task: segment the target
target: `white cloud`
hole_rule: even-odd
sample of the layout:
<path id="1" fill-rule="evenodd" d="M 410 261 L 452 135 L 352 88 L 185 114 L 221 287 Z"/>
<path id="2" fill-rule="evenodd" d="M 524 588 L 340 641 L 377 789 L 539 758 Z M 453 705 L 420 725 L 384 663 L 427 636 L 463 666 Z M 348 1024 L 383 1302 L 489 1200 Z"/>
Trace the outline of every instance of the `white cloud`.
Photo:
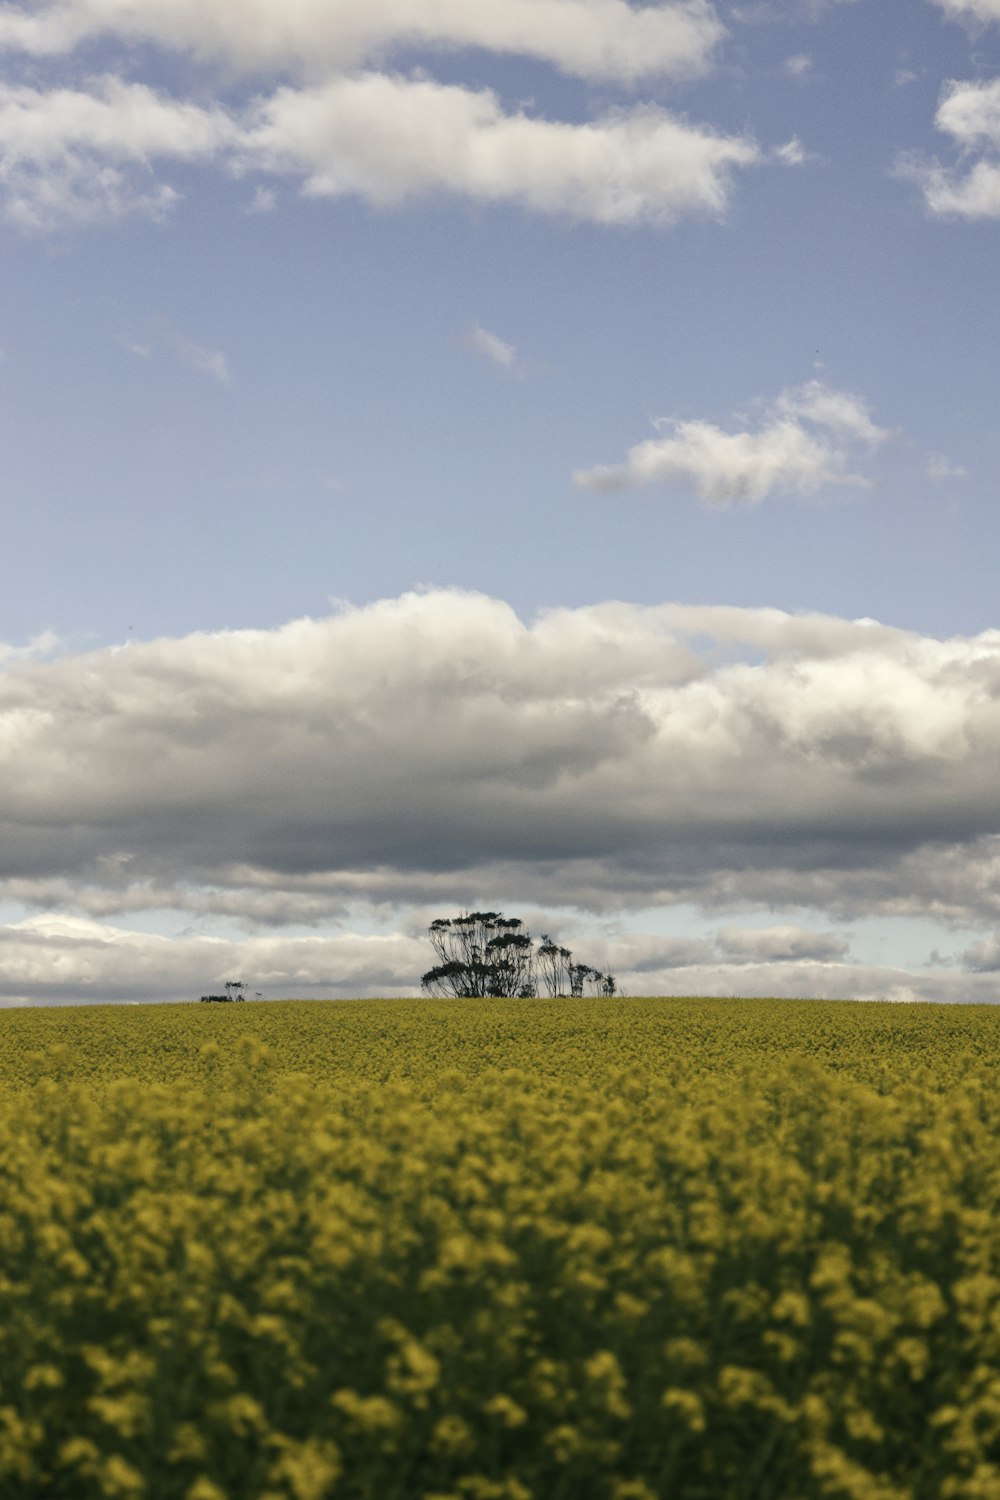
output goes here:
<path id="1" fill-rule="evenodd" d="M 774 404 L 775 413 L 795 421 L 801 420 L 870 444 L 876 444 L 889 436 L 888 431 L 877 427 L 872 421 L 866 404 L 856 395 L 831 389 L 819 381 L 814 380 L 801 386 L 784 391 Z"/>
<path id="2" fill-rule="evenodd" d="M 936 123 L 939 129 L 949 134 L 962 146 L 985 145 L 1000 147 L 1000 78 L 985 82 L 951 82 L 945 86 L 936 116 Z"/>
<path id="3" fill-rule="evenodd" d="M 855 395 L 830 389 L 816 380 L 786 391 L 767 409 L 763 423 L 755 430 L 728 431 L 701 419 L 662 419 L 655 424 L 665 435 L 632 447 L 623 464 L 580 470 L 573 476 L 579 485 L 594 489 L 616 490 L 657 483 L 690 487 L 707 504 L 727 505 L 737 501 L 755 504 L 775 493 L 807 494 L 829 485 L 865 485 L 870 481 L 847 468 L 855 448 L 877 444 L 890 434 L 874 425 L 864 403 Z"/>
<path id="4" fill-rule="evenodd" d="M 650 107 L 616 112 L 585 124 L 566 124 L 505 113 L 494 93 L 370 73 L 306 89 L 281 88 L 238 116 L 167 98 L 144 86 L 105 77 L 84 90 L 0 86 L 0 184 L 9 218 L 29 229 L 51 229 L 68 222 L 97 222 L 132 213 L 161 217 L 178 199 L 177 191 L 152 175 L 163 160 L 298 177 L 311 196 L 357 195 L 379 205 L 397 204 L 416 196 L 444 193 L 603 223 L 667 223 L 688 213 L 721 213 L 726 206 L 731 170 L 760 161 L 758 146 L 747 138 L 720 136 Z"/>
<path id="5" fill-rule="evenodd" d="M 259 121 L 244 141 L 248 160 L 265 169 L 302 175 L 306 194 L 321 196 L 359 195 L 379 204 L 397 204 L 413 196 L 447 192 L 483 202 L 510 202 L 535 211 L 606 223 L 667 223 L 687 213 L 720 213 L 726 206 L 730 170 L 759 162 L 760 150 L 749 138 L 723 136 L 689 124 L 656 107 L 620 111 L 580 126 L 505 113 L 494 93 L 378 74 L 367 74 L 310 89 L 281 89 L 261 106 Z"/>
<path id="6" fill-rule="evenodd" d="M 516 363 L 517 356 L 515 347 L 488 330 L 476 325 L 469 332 L 467 339 L 468 347 L 489 361 L 506 369 L 512 369 Z"/>
<path id="7" fill-rule="evenodd" d="M 915 157 L 903 158 L 897 168 L 898 174 L 918 182 L 931 213 L 972 219 L 1000 217 L 1000 78 L 985 82 L 949 82 L 944 88 L 936 117 L 937 128 L 951 137 L 962 152 L 962 162 L 952 168 Z M 966 165 L 969 153 L 978 148 L 986 153 L 970 166 Z"/>
<path id="8" fill-rule="evenodd" d="M 797 54 L 785 58 L 784 69 L 789 76 L 798 79 L 804 79 L 813 69 L 813 58 L 806 54 Z"/>
<path id="9" fill-rule="evenodd" d="M 919 174 L 919 179 L 924 190 L 927 203 L 932 212 L 944 216 L 955 216 L 973 219 L 1000 217 L 1000 163 L 980 161 L 964 176 L 957 172 L 937 167 L 929 168 Z"/>
<path id="10" fill-rule="evenodd" d="M 133 214 L 161 218 L 178 201 L 175 189 L 152 179 L 152 163 L 157 160 L 208 161 L 236 138 L 236 129 L 223 112 L 165 99 L 148 87 L 105 76 L 86 90 L 59 88 L 47 90 L 0 83 L 0 183 L 7 216 L 24 228 L 47 230 L 69 223 L 101 222 Z"/>
<path id="11" fill-rule="evenodd" d="M 629 83 L 656 76 L 688 76 L 705 71 L 725 30 L 709 0 L 679 0 L 654 6 L 631 5 L 622 0 L 402 0 L 296 0 L 295 4 L 276 7 L 272 0 L 52 0 L 27 6 L 0 5 L 0 46 L 45 56 L 66 53 L 90 36 L 109 35 L 126 42 L 147 41 L 255 72 L 293 68 L 309 73 L 358 67 L 396 47 L 442 49 L 473 47 L 537 58 L 578 76 Z"/>

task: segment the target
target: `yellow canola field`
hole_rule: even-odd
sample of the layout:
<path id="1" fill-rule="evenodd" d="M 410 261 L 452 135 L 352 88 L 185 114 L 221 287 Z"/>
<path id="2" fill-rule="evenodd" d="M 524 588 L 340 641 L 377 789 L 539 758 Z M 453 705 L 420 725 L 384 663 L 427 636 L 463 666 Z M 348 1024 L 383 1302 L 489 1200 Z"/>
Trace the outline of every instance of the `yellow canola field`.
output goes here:
<path id="1" fill-rule="evenodd" d="M 0 1013 L 0 1494 L 13 1500 L 324 1500 L 959 1500 L 1000 1499 L 1000 1009 L 769 1001 L 595 999 L 582 1001 L 368 1002 L 74 1008 Z"/>

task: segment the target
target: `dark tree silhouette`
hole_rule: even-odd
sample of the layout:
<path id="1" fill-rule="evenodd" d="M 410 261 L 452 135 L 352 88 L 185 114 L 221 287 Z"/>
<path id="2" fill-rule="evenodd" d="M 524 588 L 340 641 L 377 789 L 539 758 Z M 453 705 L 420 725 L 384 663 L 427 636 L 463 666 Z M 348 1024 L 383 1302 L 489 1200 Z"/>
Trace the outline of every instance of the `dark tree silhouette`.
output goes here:
<path id="1" fill-rule="evenodd" d="M 572 962 L 572 954 L 569 949 L 555 944 L 547 934 L 543 934 L 536 956 L 536 963 L 540 984 L 549 996 L 554 997 L 566 994 L 570 983 L 570 966 Z"/>
<path id="2" fill-rule="evenodd" d="M 617 992 L 614 978 L 584 964 L 573 964 L 571 951 L 557 944 L 545 933 L 537 948 L 522 921 L 492 910 L 436 919 L 429 927 L 428 935 L 439 962 L 422 976 L 421 985 L 426 994 L 444 998 L 536 997 L 540 989 L 548 996 L 595 994 L 613 995 Z"/>
<path id="3" fill-rule="evenodd" d="M 225 984 L 225 994 L 204 995 L 200 997 L 201 1003 L 215 1003 L 246 1002 L 245 981 L 230 981 Z"/>

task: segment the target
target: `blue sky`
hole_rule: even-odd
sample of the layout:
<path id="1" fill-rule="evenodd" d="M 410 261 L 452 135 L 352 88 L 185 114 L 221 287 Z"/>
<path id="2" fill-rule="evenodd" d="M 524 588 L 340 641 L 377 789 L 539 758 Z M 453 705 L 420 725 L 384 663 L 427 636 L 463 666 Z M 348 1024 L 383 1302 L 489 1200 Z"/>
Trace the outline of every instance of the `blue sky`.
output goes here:
<path id="1" fill-rule="evenodd" d="M 5 587 L 0 592 L 0 824 L 0 990 L 5 1001 L 183 997 L 234 975 L 270 994 L 404 993 L 429 957 L 418 935 L 429 916 L 485 901 L 558 928 L 641 990 L 994 998 L 1000 905 L 992 895 L 1000 852 L 1000 652 L 995 585 L 1000 467 L 1000 0 L 837 0 L 629 5 L 623 0 L 308 0 L 280 7 L 267 0 L 46 0 L 0 6 L 0 450 L 4 456 Z"/>

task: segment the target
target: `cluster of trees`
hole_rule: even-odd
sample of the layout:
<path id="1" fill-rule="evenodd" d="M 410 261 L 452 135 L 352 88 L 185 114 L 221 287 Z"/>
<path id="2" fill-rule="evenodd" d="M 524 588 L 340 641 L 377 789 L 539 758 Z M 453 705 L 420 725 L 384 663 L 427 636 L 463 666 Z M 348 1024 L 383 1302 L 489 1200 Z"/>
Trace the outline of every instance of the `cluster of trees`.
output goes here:
<path id="1" fill-rule="evenodd" d="M 421 987 L 426 994 L 443 998 L 492 997 L 582 996 L 586 994 L 613 996 L 617 988 L 614 976 L 573 960 L 572 951 L 556 943 L 545 933 L 537 944 L 520 919 L 505 917 L 502 913 L 489 911 L 462 914 L 454 918 L 439 918 L 432 922 L 427 933 L 439 962 L 421 977 Z"/>
<path id="2" fill-rule="evenodd" d="M 225 993 L 204 995 L 200 997 L 201 1003 L 218 1003 L 245 1002 L 247 998 L 245 981 L 231 981 L 225 983 Z M 260 1000 L 261 995 L 258 991 L 253 998 Z"/>

